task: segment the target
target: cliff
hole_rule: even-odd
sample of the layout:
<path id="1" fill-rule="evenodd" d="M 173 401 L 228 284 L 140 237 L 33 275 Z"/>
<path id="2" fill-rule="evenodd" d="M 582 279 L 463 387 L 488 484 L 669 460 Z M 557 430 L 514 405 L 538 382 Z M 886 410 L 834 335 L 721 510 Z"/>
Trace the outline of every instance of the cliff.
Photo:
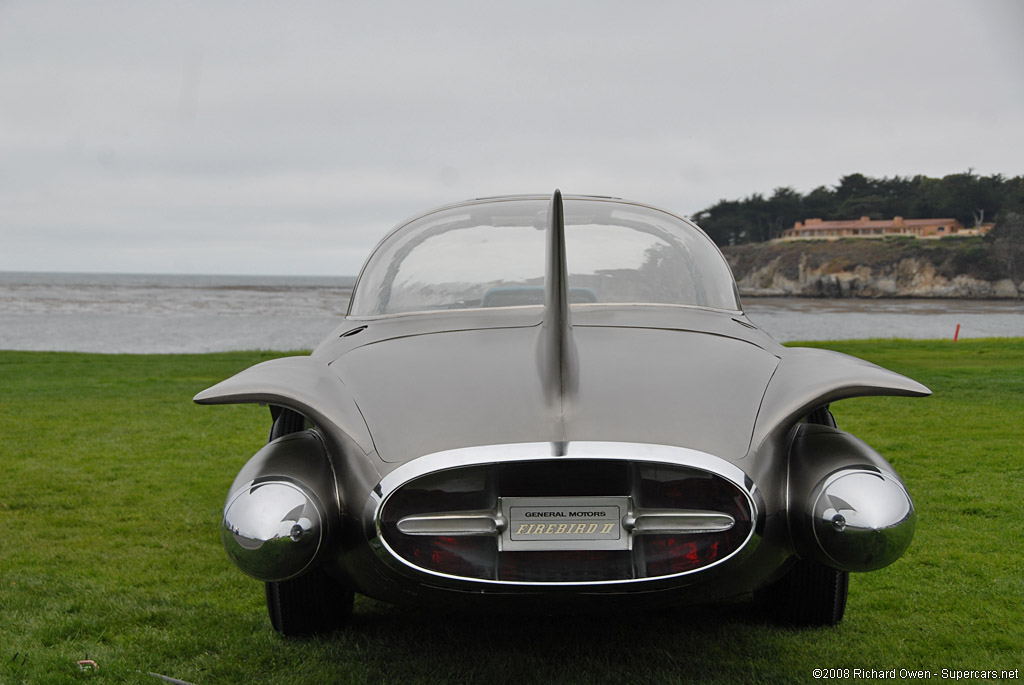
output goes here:
<path id="1" fill-rule="evenodd" d="M 1007 299 L 1024 297 L 1024 287 L 1008 278 L 997 254 L 982 238 L 951 238 L 933 240 L 894 237 L 882 239 L 846 239 L 831 241 L 780 241 L 725 247 L 723 251 L 736 277 L 742 296 L 854 297 L 991 298 Z"/>

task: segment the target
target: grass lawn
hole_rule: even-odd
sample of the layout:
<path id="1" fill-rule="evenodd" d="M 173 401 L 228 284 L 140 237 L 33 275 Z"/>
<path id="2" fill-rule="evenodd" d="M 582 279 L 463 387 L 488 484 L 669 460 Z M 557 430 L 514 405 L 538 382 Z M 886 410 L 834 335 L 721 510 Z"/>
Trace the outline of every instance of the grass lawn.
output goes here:
<path id="1" fill-rule="evenodd" d="M 302 641 L 280 639 L 269 627 L 261 586 L 232 567 L 221 549 L 218 528 L 224 496 L 240 465 L 265 442 L 269 413 L 255 406 L 199 407 L 189 401 L 194 393 L 272 354 L 262 353 L 156 356 L 0 352 L 0 525 L 0 683 L 95 682 L 159 683 L 149 671 L 195 683 L 456 682 L 476 683 L 593 682 L 637 683 L 810 682 L 813 669 L 926 669 L 1005 669 L 1024 668 L 1024 338 L 951 342 L 865 341 L 821 344 L 898 370 L 930 386 L 936 395 L 928 399 L 864 398 L 832 405 L 840 425 L 866 440 L 892 461 L 910 488 L 919 512 L 917 536 L 905 557 L 883 571 L 852 576 L 847 617 L 837 629 L 791 629 L 774 626 L 746 602 L 603 619 L 567 617 L 450 616 L 400 609 L 358 597 L 351 629 L 328 638 Z M 89 658 L 100 668 L 81 672 L 76 662 Z"/>

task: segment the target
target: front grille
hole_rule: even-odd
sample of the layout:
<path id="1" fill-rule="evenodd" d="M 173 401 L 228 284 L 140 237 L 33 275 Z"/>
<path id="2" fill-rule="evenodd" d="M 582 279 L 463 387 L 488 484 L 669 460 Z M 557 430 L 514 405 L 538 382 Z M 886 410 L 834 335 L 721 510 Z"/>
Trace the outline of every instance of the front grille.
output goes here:
<path id="1" fill-rule="evenodd" d="M 378 519 L 381 534 L 390 551 L 406 563 L 429 572 L 464 578 L 515 583 L 576 583 L 637 580 L 694 572 L 728 558 L 739 550 L 751 536 L 753 511 L 748 495 L 729 479 L 699 468 L 669 464 L 613 459 L 580 459 L 556 458 L 457 467 L 418 477 L 397 488 L 383 503 Z M 619 510 L 612 507 L 587 507 L 588 502 L 623 504 L 620 519 L 612 521 L 622 533 L 617 541 L 595 543 L 594 538 L 559 540 L 557 533 L 587 530 L 574 519 L 551 519 L 542 542 L 512 542 L 510 525 L 521 532 L 533 528 L 533 523 L 509 523 L 509 502 L 553 502 L 572 506 L 554 507 L 555 513 L 540 511 L 552 507 L 534 506 L 536 516 L 586 514 L 586 509 Z"/>

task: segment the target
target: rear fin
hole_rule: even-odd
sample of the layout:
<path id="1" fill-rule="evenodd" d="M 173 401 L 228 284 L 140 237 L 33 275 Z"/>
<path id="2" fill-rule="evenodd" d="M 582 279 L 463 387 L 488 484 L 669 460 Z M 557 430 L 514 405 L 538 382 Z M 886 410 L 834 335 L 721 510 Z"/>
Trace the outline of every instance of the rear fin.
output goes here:
<path id="1" fill-rule="evenodd" d="M 563 417 L 577 388 L 578 359 L 572 328 L 569 295 L 563 201 L 560 191 L 556 189 L 550 202 L 547 231 L 544 306 L 543 320 L 540 328 L 538 342 L 538 364 L 542 382 L 547 398 Z"/>

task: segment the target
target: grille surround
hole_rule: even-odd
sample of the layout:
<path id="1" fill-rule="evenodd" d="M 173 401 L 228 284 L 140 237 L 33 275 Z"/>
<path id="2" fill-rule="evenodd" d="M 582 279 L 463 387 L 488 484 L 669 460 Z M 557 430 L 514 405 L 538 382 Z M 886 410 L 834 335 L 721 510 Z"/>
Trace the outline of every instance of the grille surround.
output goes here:
<path id="1" fill-rule="evenodd" d="M 569 443 L 525 443 L 464 448 L 427 455 L 407 463 L 386 476 L 371 495 L 366 511 L 367 535 L 373 549 L 385 564 L 405 575 L 436 584 L 463 587 L 468 583 L 487 591 L 488 587 L 584 587 L 616 589 L 626 584 L 647 587 L 661 583 L 671 584 L 681 577 L 710 571 L 746 559 L 758 545 L 764 525 L 764 504 L 756 486 L 746 474 L 732 463 L 700 451 L 673 446 L 633 443 L 573 442 Z M 629 554 L 633 569 L 630 576 L 594 579 L 590 576 L 578 579 L 559 580 L 547 579 L 501 577 L 499 570 L 494 574 L 460 575 L 418 565 L 396 548 L 394 520 L 388 504 L 404 487 L 424 478 L 457 479 L 475 469 L 506 474 L 517 469 L 522 473 L 580 472 L 581 467 L 605 469 L 612 473 L 623 468 L 638 474 L 640 469 L 661 469 L 702 474 L 716 482 L 731 485 L 745 515 L 739 523 L 744 529 L 736 533 L 743 539 L 734 540 L 731 550 L 710 562 L 682 570 L 672 570 L 652 575 L 636 571 L 637 557 L 631 537 Z M 611 476 L 607 487 L 583 487 L 549 478 L 534 480 L 532 486 L 503 485 L 490 493 L 499 497 L 538 495 L 580 497 L 607 495 L 636 495 L 636 484 L 632 478 L 616 481 Z M 499 569 L 511 552 L 497 552 L 494 562 Z M 465 505 L 467 509 L 480 509 L 481 504 L 495 505 L 478 499 Z M 654 535 L 636 535 L 637 539 L 657 539 Z M 514 554 L 543 554 L 539 552 L 518 552 Z M 626 487 L 635 492 L 624 493 Z"/>

